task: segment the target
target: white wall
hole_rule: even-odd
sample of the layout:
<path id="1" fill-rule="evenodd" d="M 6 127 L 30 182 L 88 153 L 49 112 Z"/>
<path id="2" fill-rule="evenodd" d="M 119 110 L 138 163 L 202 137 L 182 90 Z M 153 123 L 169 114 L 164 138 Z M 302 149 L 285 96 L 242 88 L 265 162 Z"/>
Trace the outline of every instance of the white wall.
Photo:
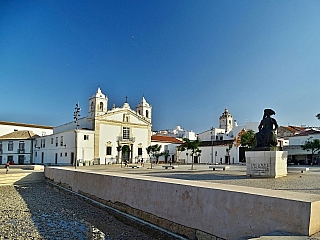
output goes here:
<path id="1" fill-rule="evenodd" d="M 86 160 L 93 160 L 93 151 L 94 135 L 93 131 L 87 130 L 78 130 L 77 141 L 77 151 L 75 145 L 75 131 L 69 131 L 38 138 L 36 140 L 34 151 L 34 162 L 38 164 L 50 164 L 67 165 L 71 165 L 72 152 L 75 159 L 77 153 L 77 159 Z M 89 140 L 84 140 L 84 134 L 89 135 Z M 45 140 L 45 147 L 41 146 L 41 140 Z M 63 142 L 61 146 L 61 137 L 63 137 Z M 58 137 L 58 143 L 56 146 L 56 140 Z"/>
<path id="2" fill-rule="evenodd" d="M 52 127 L 40 126 L 28 124 L 5 122 L 0 122 L 0 136 L 2 136 L 13 132 L 17 130 L 18 131 L 26 130 L 31 131 L 36 134 L 40 136 L 45 135 L 49 135 L 53 133 L 53 131 Z"/>
<path id="3" fill-rule="evenodd" d="M 32 163 L 32 140 L 30 139 L 24 139 L 20 140 L 1 140 L 2 144 L 2 154 L 0 151 L 1 160 L 0 164 L 5 164 L 8 160 L 8 156 L 11 156 L 15 164 L 19 164 L 19 156 L 23 156 L 23 164 L 28 164 Z M 24 151 L 21 151 L 21 149 L 19 149 L 19 142 L 22 141 L 23 141 L 25 145 L 24 147 Z M 13 147 L 12 151 L 9 151 L 8 149 L 8 145 L 9 141 L 12 141 L 13 143 Z"/>

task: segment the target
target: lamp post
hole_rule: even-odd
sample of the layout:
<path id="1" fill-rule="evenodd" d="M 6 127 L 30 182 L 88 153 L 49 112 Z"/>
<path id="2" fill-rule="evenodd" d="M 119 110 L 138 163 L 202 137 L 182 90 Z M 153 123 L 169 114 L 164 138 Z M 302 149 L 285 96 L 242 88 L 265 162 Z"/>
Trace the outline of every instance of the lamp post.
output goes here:
<path id="1" fill-rule="evenodd" d="M 211 129 L 211 164 L 213 164 L 213 126 Z"/>
<path id="2" fill-rule="evenodd" d="M 76 125 L 75 134 L 75 164 L 74 162 L 75 166 L 75 170 L 76 169 L 77 161 L 77 137 L 79 124 L 78 123 L 78 119 L 80 115 L 79 113 L 80 113 L 81 108 L 79 107 L 79 103 L 80 102 L 76 103 L 75 111 L 74 113 L 74 117 Z"/>

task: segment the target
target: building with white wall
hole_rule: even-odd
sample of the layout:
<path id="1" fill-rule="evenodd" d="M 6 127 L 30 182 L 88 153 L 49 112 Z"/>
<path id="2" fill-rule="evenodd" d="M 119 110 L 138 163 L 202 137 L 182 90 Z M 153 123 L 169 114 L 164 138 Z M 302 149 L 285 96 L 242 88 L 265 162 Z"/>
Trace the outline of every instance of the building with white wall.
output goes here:
<path id="1" fill-rule="evenodd" d="M 119 162 L 125 160 L 132 162 L 141 158 L 147 159 L 148 156 L 145 150 L 151 143 L 151 126 L 152 106 L 148 103 L 144 97 L 133 111 L 127 101 L 120 108 L 113 105 L 111 109 L 108 109 L 108 97 L 103 94 L 99 87 L 97 91 L 89 100 L 89 109 L 88 116 L 78 120 L 78 130 L 76 130 L 76 125 L 73 121 L 54 128 L 52 136 L 45 136 L 37 139 L 36 162 L 44 164 L 73 164 L 76 158 L 79 162 L 88 161 L 93 161 L 97 164 L 106 164 Z M 125 145 L 129 147 L 129 152 L 119 150 Z M 41 147 L 41 141 L 45 141 L 45 147 Z M 87 134 L 88 139 L 84 139 Z M 55 145 L 58 140 L 58 146 Z"/>
<path id="2" fill-rule="evenodd" d="M 0 136 L 0 164 L 4 164 L 8 162 L 11 164 L 29 164 L 33 163 L 33 147 L 34 139 L 38 136 L 31 131 L 24 130 L 22 131 L 16 131 Z"/>
<path id="3" fill-rule="evenodd" d="M 170 136 L 156 135 L 152 135 L 151 138 L 151 145 L 153 145 L 157 144 L 161 146 L 161 152 L 165 152 L 168 154 L 167 155 L 159 157 L 159 162 L 162 162 L 167 163 L 171 160 L 172 163 L 177 161 L 177 147 L 179 147 L 184 142 L 176 138 Z"/>
<path id="4" fill-rule="evenodd" d="M 311 160 L 311 151 L 307 151 L 302 149 L 302 145 L 304 145 L 310 138 L 310 140 L 315 139 L 320 139 L 320 131 L 318 130 L 309 129 L 304 132 L 288 137 L 289 143 L 289 145 L 285 145 L 284 148 L 285 151 L 288 151 L 288 160 L 293 163 L 298 164 L 309 164 L 312 162 L 320 164 L 320 152 L 316 152 L 316 153 L 313 157 L 315 158 Z"/>
<path id="5" fill-rule="evenodd" d="M 38 125 L 34 124 L 18 123 L 14 122 L 0 121 L 0 136 L 11 133 L 17 131 L 30 131 L 40 136 L 49 135 L 53 133 L 53 127 L 51 126 Z"/>

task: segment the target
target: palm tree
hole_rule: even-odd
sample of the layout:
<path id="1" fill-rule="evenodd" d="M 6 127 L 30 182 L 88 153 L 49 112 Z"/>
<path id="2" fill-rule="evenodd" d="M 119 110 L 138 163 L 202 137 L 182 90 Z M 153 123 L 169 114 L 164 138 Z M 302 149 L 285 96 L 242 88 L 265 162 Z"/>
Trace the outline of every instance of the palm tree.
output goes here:
<path id="1" fill-rule="evenodd" d="M 151 156 L 152 156 L 156 157 L 156 161 L 158 162 L 158 158 L 163 154 L 161 153 L 160 152 L 162 146 L 157 144 L 154 145 L 151 145 L 146 148 L 147 154 L 149 155 L 151 166 L 151 170 L 152 168 L 152 163 Z"/>
<path id="2" fill-rule="evenodd" d="M 192 160 L 192 168 L 191 168 L 193 171 L 193 166 L 194 160 L 193 158 L 194 154 L 200 151 L 199 148 L 198 148 L 201 141 L 198 137 L 196 140 L 192 141 L 191 141 L 187 138 L 182 139 L 185 141 L 186 147 L 189 151 L 190 149 L 192 153 L 191 152 Z"/>
<path id="3" fill-rule="evenodd" d="M 320 114 L 319 112 L 316 116 L 319 121 L 320 119 Z"/>
<path id="4" fill-rule="evenodd" d="M 184 146 L 183 145 L 179 145 L 181 146 L 177 147 L 177 152 L 181 152 L 179 153 L 178 154 L 177 160 L 179 163 L 179 158 L 182 152 L 186 150 Z"/>
<path id="5" fill-rule="evenodd" d="M 120 152 L 122 147 L 119 145 L 116 147 L 118 153 L 117 160 L 118 164 L 119 162 L 120 156 Z M 121 169 L 122 167 L 122 158 L 121 160 Z"/>

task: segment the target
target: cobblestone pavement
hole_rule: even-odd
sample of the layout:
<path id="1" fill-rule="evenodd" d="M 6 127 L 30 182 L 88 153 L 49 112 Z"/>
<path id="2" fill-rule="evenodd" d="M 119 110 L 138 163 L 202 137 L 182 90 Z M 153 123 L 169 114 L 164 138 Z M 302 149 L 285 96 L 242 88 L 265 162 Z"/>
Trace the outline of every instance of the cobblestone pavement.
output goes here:
<path id="1" fill-rule="evenodd" d="M 109 240 L 113 239 L 117 240 L 126 239 L 148 240 L 157 239 L 169 239 L 159 234 L 156 236 L 149 236 L 135 228 L 125 224 L 103 210 L 87 203 L 76 196 L 65 194 L 56 189 L 49 186 L 44 183 L 38 183 L 33 185 L 19 186 L 0 186 L 0 239 L 91 239 L 105 239 Z"/>

